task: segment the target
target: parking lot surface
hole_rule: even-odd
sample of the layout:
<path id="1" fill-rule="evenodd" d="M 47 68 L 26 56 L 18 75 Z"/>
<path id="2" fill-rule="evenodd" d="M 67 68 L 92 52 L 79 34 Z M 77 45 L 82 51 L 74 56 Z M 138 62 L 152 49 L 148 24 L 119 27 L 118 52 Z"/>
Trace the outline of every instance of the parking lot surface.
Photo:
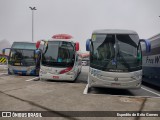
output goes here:
<path id="1" fill-rule="evenodd" d="M 112 89 L 102 88 L 93 88 L 89 90 L 84 94 L 84 90 L 86 89 L 87 81 L 88 67 L 83 65 L 82 71 L 80 75 L 74 83 L 68 82 L 46 80 L 40 81 L 42 80 L 32 79 L 36 77 L 32 76 L 21 76 L 2 74 L 7 72 L 5 70 L 1 72 L 0 77 L 0 110 L 3 111 L 51 111 L 56 113 L 58 111 L 160 111 L 160 93 L 157 87 L 155 90 L 154 87 L 150 87 L 149 85 L 144 84 L 141 89 L 123 90 Z M 147 118 L 144 117 L 140 118 L 136 118 L 137 120 L 144 119 L 160 119 L 157 117 L 152 117 Z M 96 118 L 91 118 L 75 117 L 74 119 L 98 119 Z M 72 119 L 66 117 L 62 115 L 62 118 L 51 118 L 54 119 Z M 100 119 L 105 119 L 107 118 L 100 117 Z M 133 116 L 131 119 L 136 120 Z M 113 118 L 116 119 L 123 119 L 121 118 Z M 112 119 L 111 117 L 106 119 Z M 49 119 L 48 117 L 44 119 Z M 125 118 L 128 119 L 130 118 Z"/>

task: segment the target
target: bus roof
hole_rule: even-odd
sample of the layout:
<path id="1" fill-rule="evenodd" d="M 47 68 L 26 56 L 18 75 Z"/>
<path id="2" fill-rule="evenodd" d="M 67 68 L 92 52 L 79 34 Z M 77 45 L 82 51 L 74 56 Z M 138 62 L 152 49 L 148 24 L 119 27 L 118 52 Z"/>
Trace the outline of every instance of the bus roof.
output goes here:
<path id="1" fill-rule="evenodd" d="M 19 43 L 18 44 L 20 43 L 25 44 L 29 43 L 30 44 L 37 44 L 34 42 L 26 42 L 22 41 L 24 42 L 18 41 L 12 43 L 15 44 Z"/>
<path id="2" fill-rule="evenodd" d="M 151 41 L 155 40 L 160 39 L 160 33 L 157 34 L 149 38 L 147 38 Z"/>
<path id="3" fill-rule="evenodd" d="M 136 34 L 138 33 L 132 30 L 128 30 L 116 29 L 103 29 L 101 30 L 97 30 L 93 31 L 93 34 Z"/>
<path id="4" fill-rule="evenodd" d="M 20 49 L 28 49 L 35 50 L 36 48 L 36 43 L 30 42 L 13 42 L 12 46 L 11 47 L 11 48 Z"/>
<path id="5" fill-rule="evenodd" d="M 68 40 L 64 39 L 50 39 L 47 41 L 51 42 L 56 41 L 60 41 L 71 42 L 76 43 L 72 40 L 74 39 L 66 39 Z"/>

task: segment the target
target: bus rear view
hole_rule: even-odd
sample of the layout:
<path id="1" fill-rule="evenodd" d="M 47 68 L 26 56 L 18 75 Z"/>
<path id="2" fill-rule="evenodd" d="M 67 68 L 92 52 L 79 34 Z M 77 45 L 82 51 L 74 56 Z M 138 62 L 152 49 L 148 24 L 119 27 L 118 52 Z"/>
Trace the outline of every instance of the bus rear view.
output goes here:
<path id="1" fill-rule="evenodd" d="M 146 44 L 146 51 L 149 52 L 150 50 L 150 42 L 145 40 L 139 40 L 138 34 L 136 32 L 128 30 L 96 30 L 98 31 L 94 31 L 92 35 L 92 39 L 87 40 L 86 43 L 86 50 L 91 52 L 90 53 L 90 66 L 88 78 L 88 83 L 89 87 L 99 87 L 120 88 L 126 89 L 130 88 L 140 88 L 142 79 L 142 57 L 141 42 L 145 42 Z"/>

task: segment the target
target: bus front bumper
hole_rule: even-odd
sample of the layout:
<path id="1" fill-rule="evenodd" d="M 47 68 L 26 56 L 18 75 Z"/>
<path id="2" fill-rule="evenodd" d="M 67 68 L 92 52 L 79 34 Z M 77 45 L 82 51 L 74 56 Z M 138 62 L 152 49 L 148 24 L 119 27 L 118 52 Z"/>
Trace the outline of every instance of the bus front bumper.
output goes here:
<path id="1" fill-rule="evenodd" d="M 56 74 L 46 73 L 44 74 L 40 73 L 40 77 L 39 75 L 40 79 L 48 80 L 52 80 L 65 81 L 74 81 L 75 80 L 75 76 L 73 75 L 60 74 Z"/>
<path id="2" fill-rule="evenodd" d="M 20 75 L 26 75 L 33 76 L 37 76 L 39 72 L 36 71 L 35 66 L 26 67 L 20 66 L 9 66 L 8 69 L 8 74 L 13 75 L 11 74 L 15 75 L 13 74 Z"/>
<path id="3" fill-rule="evenodd" d="M 92 74 L 89 74 L 88 81 L 89 87 L 103 87 L 110 88 L 125 89 L 137 89 L 141 88 L 141 83 L 142 79 L 137 80 L 133 79 L 128 81 L 123 82 L 125 81 L 121 82 L 123 81 L 112 81 L 100 79 L 96 77 L 91 75 Z"/>

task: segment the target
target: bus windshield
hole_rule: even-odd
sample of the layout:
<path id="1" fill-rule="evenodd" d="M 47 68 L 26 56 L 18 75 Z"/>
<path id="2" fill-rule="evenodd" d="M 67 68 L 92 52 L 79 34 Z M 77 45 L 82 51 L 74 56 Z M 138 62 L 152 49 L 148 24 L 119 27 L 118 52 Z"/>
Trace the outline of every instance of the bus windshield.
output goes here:
<path id="1" fill-rule="evenodd" d="M 36 62 L 35 64 L 34 50 L 20 49 L 11 49 L 10 53 L 10 57 L 8 62 L 10 65 L 19 66 L 35 66 Z"/>
<path id="2" fill-rule="evenodd" d="M 141 55 L 141 48 L 137 48 L 138 44 L 138 39 L 139 41 L 138 35 L 132 34 L 131 35 L 127 34 L 104 34 L 96 34 L 92 35 L 91 50 L 90 66 L 93 68 L 99 69 L 104 71 L 108 71 L 113 72 L 111 71 L 118 72 L 129 72 L 142 69 L 142 61 L 137 59 L 137 54 L 140 53 Z"/>
<path id="3" fill-rule="evenodd" d="M 42 65 L 47 66 L 48 66 L 55 67 L 53 66 L 60 67 L 64 67 L 73 66 L 74 64 L 75 57 L 75 53 L 74 44 L 70 42 L 60 41 L 49 41 L 47 46 L 45 47 L 43 52 L 42 55 Z"/>

